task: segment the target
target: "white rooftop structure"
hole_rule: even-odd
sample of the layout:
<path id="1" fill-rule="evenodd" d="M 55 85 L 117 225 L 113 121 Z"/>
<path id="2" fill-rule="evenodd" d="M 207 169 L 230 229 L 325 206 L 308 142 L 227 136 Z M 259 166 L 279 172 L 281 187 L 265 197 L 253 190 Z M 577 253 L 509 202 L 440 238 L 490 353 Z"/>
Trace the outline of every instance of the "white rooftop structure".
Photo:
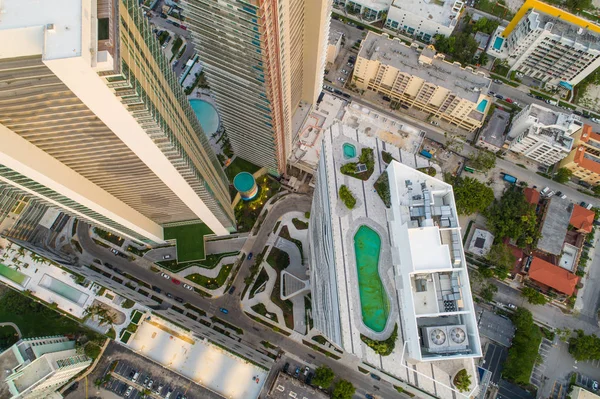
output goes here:
<path id="1" fill-rule="evenodd" d="M 393 162 L 387 167 L 391 196 L 391 206 L 388 217 L 392 243 L 392 259 L 400 277 L 396 281 L 398 300 L 402 305 L 401 312 L 408 354 L 420 361 L 481 356 L 481 347 L 467 269 L 462 246 L 461 233 L 456 211 L 452 186 L 397 162 Z"/>
<path id="2" fill-rule="evenodd" d="M 430 40 L 437 34 L 448 36 L 452 33 L 458 21 L 460 14 L 464 7 L 464 2 L 459 0 L 394 0 L 389 10 L 387 20 L 385 24 L 387 28 L 416 36 L 426 41 Z"/>
<path id="3" fill-rule="evenodd" d="M 477 228 L 474 232 L 470 241 L 468 251 L 469 252 L 482 257 L 486 256 L 489 252 L 493 243 L 494 239 L 494 235 L 491 233 L 489 231 Z"/>

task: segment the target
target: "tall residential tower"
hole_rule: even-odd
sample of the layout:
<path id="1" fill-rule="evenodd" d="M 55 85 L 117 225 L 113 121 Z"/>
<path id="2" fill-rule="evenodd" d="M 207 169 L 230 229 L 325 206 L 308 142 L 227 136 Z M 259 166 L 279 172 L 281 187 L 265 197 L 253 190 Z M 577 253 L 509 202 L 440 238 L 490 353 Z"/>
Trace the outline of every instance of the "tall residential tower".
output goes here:
<path id="1" fill-rule="evenodd" d="M 314 104 L 320 94 L 327 52 L 331 0 L 224 0 L 217 2 L 206 0 L 185 0 L 186 22 L 192 31 L 192 38 L 205 65 L 209 84 L 213 92 L 234 151 L 237 155 L 258 165 L 267 167 L 271 173 L 284 173 L 294 133 L 293 122 L 294 116 L 301 103 Z"/>
<path id="2" fill-rule="evenodd" d="M 226 234 L 236 228 L 228 190 L 227 179 L 166 59 L 136 0 L 55 0 L 47 3 L 34 0 L 6 0 L 1 3 L 0 39 L 3 43 L 0 59 L 0 191 L 8 198 L 17 198 L 56 207 L 68 214 L 135 240 L 152 243 L 164 243 L 163 226 L 203 221 L 215 234 Z"/>

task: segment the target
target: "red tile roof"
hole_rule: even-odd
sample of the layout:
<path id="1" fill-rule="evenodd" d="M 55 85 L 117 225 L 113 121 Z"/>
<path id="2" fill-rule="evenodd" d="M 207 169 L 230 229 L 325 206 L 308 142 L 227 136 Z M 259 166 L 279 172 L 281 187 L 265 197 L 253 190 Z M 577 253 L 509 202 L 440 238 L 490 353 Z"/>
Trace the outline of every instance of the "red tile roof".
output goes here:
<path id="1" fill-rule="evenodd" d="M 532 188 L 525 188 L 524 190 L 524 194 L 526 199 L 528 203 L 535 205 L 539 204 L 540 197 L 540 193 L 536 190 Z"/>
<path id="2" fill-rule="evenodd" d="M 592 230 L 595 216 L 595 212 L 587 209 L 579 205 L 575 204 L 573 209 L 569 223 L 576 228 L 585 232 L 590 233 Z"/>
<path id="3" fill-rule="evenodd" d="M 554 265 L 534 256 L 529 271 L 529 277 L 533 280 L 543 284 L 569 296 L 573 294 L 579 281 L 579 277 L 572 273 L 560 267 Z"/>

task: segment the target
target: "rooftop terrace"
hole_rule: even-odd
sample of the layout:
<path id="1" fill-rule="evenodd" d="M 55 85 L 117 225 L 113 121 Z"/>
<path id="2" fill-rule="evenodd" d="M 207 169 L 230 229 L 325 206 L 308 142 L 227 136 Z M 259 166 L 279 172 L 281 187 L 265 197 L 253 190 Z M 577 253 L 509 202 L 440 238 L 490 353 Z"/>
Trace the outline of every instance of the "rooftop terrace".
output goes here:
<path id="1" fill-rule="evenodd" d="M 403 72 L 420 78 L 435 85 L 443 87 L 463 98 L 472 102 L 477 102 L 481 94 L 487 94 L 491 80 L 481 73 L 475 72 L 471 67 L 463 68 L 457 63 L 446 62 L 441 54 L 437 55 L 429 47 L 420 52 L 417 47 L 408 46 L 398 39 L 390 39 L 387 34 L 379 35 L 373 32 L 369 31 L 360 48 L 359 57 L 371 60 L 376 60 L 383 64 L 391 66 Z"/>
<path id="2" fill-rule="evenodd" d="M 437 1 L 431 0 L 394 0 L 394 1 L 391 7 L 398 8 L 410 13 L 421 16 L 435 22 L 440 25 L 451 27 L 455 26 L 458 20 L 458 16 L 463 8 L 464 4 L 462 1 L 456 0 Z"/>

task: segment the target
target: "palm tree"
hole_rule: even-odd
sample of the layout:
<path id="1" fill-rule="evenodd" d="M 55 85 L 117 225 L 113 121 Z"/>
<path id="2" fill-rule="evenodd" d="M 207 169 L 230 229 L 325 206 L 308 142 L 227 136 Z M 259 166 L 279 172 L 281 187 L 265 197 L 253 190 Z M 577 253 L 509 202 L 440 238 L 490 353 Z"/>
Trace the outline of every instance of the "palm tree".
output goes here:
<path id="1" fill-rule="evenodd" d="M 111 325 L 115 323 L 116 319 L 115 315 L 109 311 L 110 310 L 99 304 L 98 304 L 90 306 L 85 310 L 83 319 L 86 320 L 92 317 L 96 317 L 100 325 L 110 324 Z"/>

